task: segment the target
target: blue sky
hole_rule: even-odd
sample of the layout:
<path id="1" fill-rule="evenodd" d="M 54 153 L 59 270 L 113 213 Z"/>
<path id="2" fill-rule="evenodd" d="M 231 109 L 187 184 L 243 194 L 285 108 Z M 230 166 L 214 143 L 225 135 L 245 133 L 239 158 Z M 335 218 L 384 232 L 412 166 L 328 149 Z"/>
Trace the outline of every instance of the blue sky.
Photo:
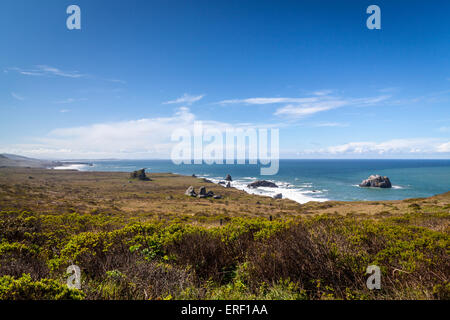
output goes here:
<path id="1" fill-rule="evenodd" d="M 280 155 L 284 158 L 450 158 L 450 25 L 448 21 L 450 6 L 448 1 L 192 1 L 166 1 L 3 0 L 0 15 L 0 151 L 44 158 L 169 158 L 171 145 L 170 134 L 177 128 L 191 126 L 196 119 L 214 127 L 238 126 L 280 128 Z M 75 3 L 81 8 L 82 30 L 66 29 L 66 7 Z M 366 26 L 366 7 L 376 3 L 381 9 L 381 30 L 369 30 Z"/>

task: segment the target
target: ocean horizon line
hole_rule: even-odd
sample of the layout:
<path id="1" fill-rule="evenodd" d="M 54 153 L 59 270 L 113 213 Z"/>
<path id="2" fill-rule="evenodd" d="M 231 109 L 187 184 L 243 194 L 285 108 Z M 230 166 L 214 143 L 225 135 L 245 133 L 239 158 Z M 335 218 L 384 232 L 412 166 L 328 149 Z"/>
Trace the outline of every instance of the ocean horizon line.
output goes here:
<path id="1" fill-rule="evenodd" d="M 355 160 L 359 161 L 363 160 L 374 161 L 391 161 L 396 160 L 405 161 L 412 160 L 410 161 L 445 160 L 450 160 L 450 158 L 279 158 L 278 160 L 282 161 L 291 160 L 301 160 L 322 161 L 333 160 L 331 161 L 342 160 Z M 65 161 L 173 161 L 169 158 L 39 158 L 42 160 Z M 246 162 L 251 160 L 255 160 L 259 161 L 259 159 L 230 159 L 228 160 L 238 161 L 245 160 Z M 206 164 L 203 160 L 202 164 Z M 226 165 L 230 163 L 222 163 Z M 195 161 L 192 158 L 191 162 Z M 224 162 L 228 159 L 223 159 Z M 232 164 L 237 164 L 236 162 Z M 191 164 L 197 164 L 193 163 Z"/>

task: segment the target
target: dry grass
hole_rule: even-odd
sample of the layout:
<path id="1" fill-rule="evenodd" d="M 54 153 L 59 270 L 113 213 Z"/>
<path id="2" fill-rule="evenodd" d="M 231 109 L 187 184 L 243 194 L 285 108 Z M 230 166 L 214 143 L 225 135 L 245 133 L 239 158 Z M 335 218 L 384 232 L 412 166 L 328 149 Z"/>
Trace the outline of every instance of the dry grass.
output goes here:
<path id="1" fill-rule="evenodd" d="M 296 216 L 310 216 L 322 214 L 354 215 L 367 216 L 375 219 L 420 210 L 450 208 L 450 193 L 425 199 L 416 199 L 393 201 L 376 201 L 354 202 L 329 201 L 324 203 L 312 202 L 302 205 L 287 199 L 277 200 L 267 197 L 251 195 L 239 190 L 204 182 L 203 179 L 177 175 L 168 173 L 147 173 L 152 181 L 129 180 L 129 173 L 117 172 L 89 172 L 67 171 L 21 168 L 0 168 L 0 211 L 17 210 L 26 210 L 38 213 L 66 213 L 71 212 L 114 215 L 126 219 L 133 219 L 142 221 L 158 219 L 170 220 L 181 217 L 186 221 L 207 225 L 218 225 L 220 220 L 235 217 L 261 217 L 286 218 Z M 201 185 L 224 197 L 220 200 L 191 198 L 184 195 L 185 190 L 191 185 L 198 189 Z M 448 226 L 437 225 L 433 228 L 444 228 Z"/>

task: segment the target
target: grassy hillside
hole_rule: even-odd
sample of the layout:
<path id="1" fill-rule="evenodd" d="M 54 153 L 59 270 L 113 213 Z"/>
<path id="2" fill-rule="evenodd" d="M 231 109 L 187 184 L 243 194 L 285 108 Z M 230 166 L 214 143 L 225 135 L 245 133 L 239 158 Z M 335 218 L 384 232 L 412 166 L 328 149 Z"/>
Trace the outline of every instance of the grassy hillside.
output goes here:
<path id="1" fill-rule="evenodd" d="M 449 249 L 450 193 L 424 199 L 412 199 L 401 201 L 309 203 L 302 205 L 286 199 L 280 200 L 247 194 L 241 191 L 205 182 L 201 179 L 170 174 L 150 174 L 151 181 L 130 180 L 127 173 L 101 173 L 15 168 L 0 168 L 0 299 L 254 299 L 450 299 L 449 273 L 450 269 Z M 67 265 L 76 264 L 82 269 L 82 290 L 68 290 L 65 284 Z M 372 264 L 380 266 L 382 273 L 382 289 L 371 291 L 366 288 L 366 267 Z M 197 189 L 201 186 L 222 195 L 223 199 L 201 199 L 185 196 L 184 192 L 191 184 Z"/>

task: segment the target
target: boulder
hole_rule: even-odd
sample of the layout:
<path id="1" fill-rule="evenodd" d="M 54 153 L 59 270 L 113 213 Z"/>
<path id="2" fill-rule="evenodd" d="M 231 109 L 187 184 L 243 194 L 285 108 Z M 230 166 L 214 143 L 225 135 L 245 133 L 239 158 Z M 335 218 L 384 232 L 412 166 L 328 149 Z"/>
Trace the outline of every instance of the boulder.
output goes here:
<path id="1" fill-rule="evenodd" d="M 196 178 L 196 175 L 194 174 L 192 174 L 192 177 Z"/>
<path id="2" fill-rule="evenodd" d="M 224 179 L 227 181 L 232 181 L 232 178 L 230 174 L 227 174 L 226 178 Z"/>
<path id="3" fill-rule="evenodd" d="M 134 171 L 130 174 L 130 178 L 133 179 L 138 179 L 144 181 L 150 181 L 151 179 L 147 177 L 145 172 L 145 168 L 142 169 Z"/>
<path id="4" fill-rule="evenodd" d="M 359 185 L 361 187 L 370 187 L 385 188 L 389 188 L 393 187 L 388 177 L 384 176 L 376 175 L 372 175 L 367 179 L 362 181 Z"/>
<path id="5" fill-rule="evenodd" d="M 263 180 L 259 180 L 254 182 L 253 182 L 247 185 L 247 187 L 252 188 L 263 187 L 278 188 L 278 186 L 274 183 L 269 181 Z"/>
<path id="6" fill-rule="evenodd" d="M 213 195 L 213 198 L 216 199 L 222 199 L 222 196 L 220 195 Z"/>
<path id="7" fill-rule="evenodd" d="M 227 188 L 231 188 L 231 186 L 230 182 L 227 182 L 226 187 Z"/>
<path id="8" fill-rule="evenodd" d="M 273 199 L 282 199 L 282 194 L 280 193 L 276 194 L 273 196 Z"/>
<path id="9" fill-rule="evenodd" d="M 224 181 L 219 181 L 218 184 L 222 185 L 226 185 L 226 182 Z"/>
<path id="10" fill-rule="evenodd" d="M 191 186 L 186 190 L 185 195 L 187 195 L 192 197 L 196 197 L 197 195 L 195 191 L 193 186 Z"/>
<path id="11" fill-rule="evenodd" d="M 205 198 L 212 197 L 214 196 L 214 192 L 213 191 L 209 191 L 207 192 L 205 187 L 203 185 L 201 188 L 200 186 L 198 197 L 201 198 Z"/>
<path id="12" fill-rule="evenodd" d="M 200 187 L 199 191 L 199 195 L 206 195 L 207 194 L 206 191 L 206 187 L 202 186 L 203 187 Z"/>

